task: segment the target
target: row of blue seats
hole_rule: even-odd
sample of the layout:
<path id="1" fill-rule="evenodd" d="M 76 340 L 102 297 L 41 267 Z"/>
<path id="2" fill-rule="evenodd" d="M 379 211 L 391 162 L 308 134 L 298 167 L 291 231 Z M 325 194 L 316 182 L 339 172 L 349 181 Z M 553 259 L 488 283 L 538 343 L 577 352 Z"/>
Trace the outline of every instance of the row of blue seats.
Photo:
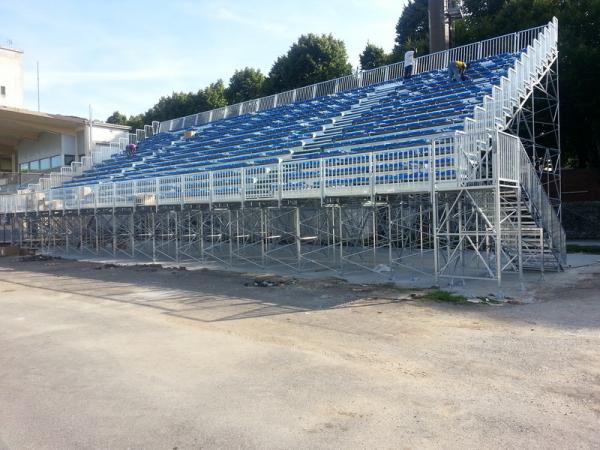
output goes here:
<path id="1" fill-rule="evenodd" d="M 374 87 L 356 89 L 348 92 L 218 121 L 198 128 L 197 134 L 190 139 L 180 140 L 181 133 L 161 133 L 141 143 L 134 157 L 117 156 L 74 179 L 72 185 L 103 181 L 115 181 L 243 167 L 250 167 L 277 162 L 279 157 L 294 160 L 308 160 L 325 156 L 342 155 L 412 145 L 417 141 L 425 145 L 433 137 L 450 133 L 461 128 L 474 103 L 479 101 L 506 72 L 507 67 L 514 62 L 515 54 L 475 61 L 469 70 L 472 79 L 463 83 L 449 82 L 444 71 L 434 71 L 417 75 L 399 84 L 368 110 L 341 128 L 340 132 L 310 151 L 295 151 L 303 146 L 303 141 L 350 107 L 374 92 Z M 402 170 L 401 162 L 391 170 Z"/>

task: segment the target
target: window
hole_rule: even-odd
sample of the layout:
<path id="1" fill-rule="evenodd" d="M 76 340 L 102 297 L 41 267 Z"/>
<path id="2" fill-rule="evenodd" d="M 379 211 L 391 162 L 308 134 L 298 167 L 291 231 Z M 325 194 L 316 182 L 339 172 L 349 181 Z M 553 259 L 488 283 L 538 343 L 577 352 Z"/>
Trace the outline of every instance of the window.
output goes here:
<path id="1" fill-rule="evenodd" d="M 46 170 L 50 169 L 51 165 L 50 164 L 50 158 L 40 159 L 40 170 Z"/>
<path id="2" fill-rule="evenodd" d="M 29 163 L 21 163 L 19 166 L 20 171 L 23 172 L 28 172 L 29 170 Z"/>
<path id="3" fill-rule="evenodd" d="M 12 160 L 9 158 L 0 158 L 0 171 L 5 172 L 11 172 L 12 170 Z"/>
<path id="4" fill-rule="evenodd" d="M 75 161 L 75 156 L 73 155 L 65 155 L 64 158 L 64 163 L 67 167 L 68 166 L 74 161 Z"/>
<path id="5" fill-rule="evenodd" d="M 4 86 L 0 86 L 0 95 L 5 96 L 6 96 L 6 87 Z"/>
<path id="6" fill-rule="evenodd" d="M 40 170 L 40 161 L 38 160 L 34 161 L 31 161 L 29 164 L 29 169 L 32 171 L 36 171 Z"/>
<path id="7" fill-rule="evenodd" d="M 51 158 L 51 167 L 54 168 L 61 167 L 63 159 L 61 155 L 57 155 L 52 157 Z"/>

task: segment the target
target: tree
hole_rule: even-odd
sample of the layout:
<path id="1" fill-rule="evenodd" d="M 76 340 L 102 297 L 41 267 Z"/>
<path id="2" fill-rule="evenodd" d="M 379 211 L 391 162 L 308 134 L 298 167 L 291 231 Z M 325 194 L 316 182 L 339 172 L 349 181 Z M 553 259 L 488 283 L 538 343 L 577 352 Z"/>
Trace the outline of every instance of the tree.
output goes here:
<path id="1" fill-rule="evenodd" d="M 125 115 L 120 113 L 119 111 L 115 111 L 106 119 L 106 123 L 122 125 L 126 125 L 127 123 L 127 118 Z"/>
<path id="2" fill-rule="evenodd" d="M 130 117 L 129 121 L 137 123 L 141 120 L 142 124 L 150 124 L 153 120 L 163 121 L 179 117 L 195 114 L 201 112 L 226 106 L 227 102 L 224 94 L 225 90 L 223 80 L 219 80 L 200 90 L 196 93 L 173 92 L 170 96 L 162 96 L 157 103 L 142 115 Z"/>
<path id="3" fill-rule="evenodd" d="M 137 129 L 143 129 L 144 125 L 148 122 L 145 122 L 143 114 L 139 114 L 134 116 L 132 114 L 127 121 L 126 125 L 130 126 L 133 133 Z"/>
<path id="4" fill-rule="evenodd" d="M 296 88 L 351 74 L 352 68 L 349 62 L 344 42 L 336 39 L 331 35 L 321 35 L 309 34 L 300 36 L 297 42 L 293 44 L 287 53 L 276 60 L 269 73 L 268 84 L 267 88 L 270 93 L 274 93 Z"/>
<path id="5" fill-rule="evenodd" d="M 247 67 L 241 70 L 236 70 L 232 77 L 230 79 L 228 87 L 225 90 L 225 97 L 229 104 L 234 104 L 260 97 L 264 91 L 264 86 L 266 78 L 259 69 L 255 69 Z"/>
<path id="6" fill-rule="evenodd" d="M 396 30 L 395 46 L 392 55 L 393 61 L 401 61 L 406 51 L 412 48 L 417 48 L 419 54 L 426 54 L 429 50 L 429 33 L 428 10 L 428 0 L 409 0 L 409 3 L 405 6 L 397 23 Z"/>
<path id="7" fill-rule="evenodd" d="M 366 70 L 372 69 L 388 64 L 388 57 L 383 49 L 372 44 L 368 43 L 359 58 L 360 58 L 361 69 Z"/>
<path id="8" fill-rule="evenodd" d="M 223 82 L 220 78 L 219 80 L 211 84 L 203 90 L 199 91 L 197 95 L 197 108 L 195 112 L 211 110 L 227 106 L 227 100 L 225 96 L 225 87 Z"/>
<path id="9" fill-rule="evenodd" d="M 463 44 L 517 31 L 542 24 L 550 20 L 554 16 L 558 16 L 560 29 L 559 42 L 560 91 L 561 101 L 561 133 L 563 156 L 564 161 L 573 161 L 580 167 L 600 167 L 600 130 L 597 125 L 600 121 L 600 91 L 597 87 L 597 75 L 600 71 L 600 0 L 489 0 L 482 2 L 478 0 L 468 0 L 463 3 L 466 14 L 465 19 L 455 27 L 457 44 Z"/>
<path id="10" fill-rule="evenodd" d="M 146 123 L 150 123 L 154 120 L 162 121 L 191 114 L 197 111 L 195 105 L 195 94 L 191 93 L 178 92 L 174 92 L 169 96 L 162 96 L 156 104 L 143 114 L 143 121 Z"/>

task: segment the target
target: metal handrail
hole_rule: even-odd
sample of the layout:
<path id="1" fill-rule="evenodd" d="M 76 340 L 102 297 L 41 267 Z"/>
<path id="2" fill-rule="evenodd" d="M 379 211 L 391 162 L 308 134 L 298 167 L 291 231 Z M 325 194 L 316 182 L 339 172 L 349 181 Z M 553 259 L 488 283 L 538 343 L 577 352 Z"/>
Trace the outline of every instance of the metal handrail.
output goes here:
<path id="1" fill-rule="evenodd" d="M 387 82 L 402 77 L 404 69 L 404 62 L 400 62 L 314 84 L 276 94 L 190 115 L 172 119 L 160 122 L 159 131 L 171 131 L 204 124 L 249 113 L 256 112 L 301 101 L 305 101 L 324 96 Z M 532 44 L 534 40 L 548 25 L 545 25 L 481 41 L 426 55 L 416 58 L 413 70 L 414 74 L 435 70 L 446 69 L 450 60 L 457 60 L 470 61 L 509 52 L 516 52 Z"/>

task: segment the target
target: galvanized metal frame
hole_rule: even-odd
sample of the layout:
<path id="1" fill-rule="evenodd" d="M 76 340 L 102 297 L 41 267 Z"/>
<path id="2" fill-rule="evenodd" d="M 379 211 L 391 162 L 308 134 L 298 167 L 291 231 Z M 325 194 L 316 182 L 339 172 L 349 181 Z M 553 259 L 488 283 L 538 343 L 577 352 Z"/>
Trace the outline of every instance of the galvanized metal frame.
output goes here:
<path id="1" fill-rule="evenodd" d="M 526 39 L 530 49 L 480 107 L 475 108 L 474 119 L 465 121 L 465 132 L 411 150 L 401 156 L 389 151 L 320 159 L 205 173 L 68 189 L 52 189 L 42 204 L 33 193 L 11 200 L 21 240 L 40 247 L 45 253 L 110 258 L 129 258 L 176 263 L 215 263 L 228 266 L 279 267 L 289 271 L 329 269 L 344 273 L 367 270 L 389 279 L 407 271 L 419 276 L 428 276 L 438 283 L 442 280 L 490 279 L 501 283 L 504 273 L 516 272 L 522 277 L 524 268 L 534 267 L 544 271 L 549 261 L 560 266 L 563 243 L 559 220 L 553 223 L 552 206 L 560 208 L 560 197 L 547 199 L 543 179 L 531 163 L 526 148 L 535 162 L 541 148 L 553 159 L 552 174 L 560 195 L 560 149 L 539 142 L 550 134 L 559 138 L 555 21 L 543 39 Z M 427 175 L 402 182 L 395 176 L 405 157 L 419 161 L 419 170 Z M 535 118 L 543 112 L 552 119 L 541 136 Z M 523 141 L 498 131 L 508 127 L 524 137 Z M 448 154 L 452 156 L 452 176 L 446 175 Z M 548 102 L 544 108 L 537 106 L 542 97 Z M 524 220 L 532 220 L 529 228 L 523 226 Z M 34 205 L 35 214 L 29 213 L 29 205 Z"/>

